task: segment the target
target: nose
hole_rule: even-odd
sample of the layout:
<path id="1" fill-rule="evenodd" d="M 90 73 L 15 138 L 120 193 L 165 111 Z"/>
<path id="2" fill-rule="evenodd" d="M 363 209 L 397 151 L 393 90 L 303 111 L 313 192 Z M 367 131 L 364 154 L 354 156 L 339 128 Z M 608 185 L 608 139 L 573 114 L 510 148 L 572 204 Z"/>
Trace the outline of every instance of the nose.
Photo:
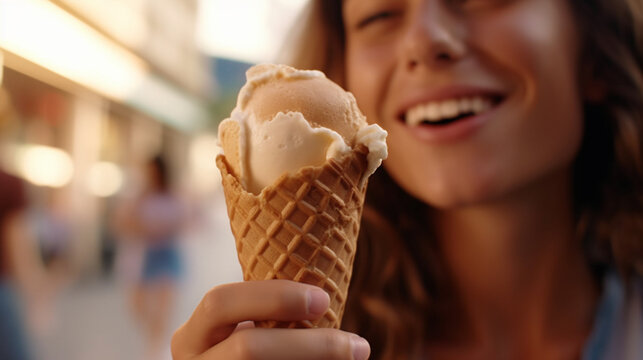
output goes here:
<path id="1" fill-rule="evenodd" d="M 420 67 L 438 67 L 453 63 L 465 55 L 466 47 L 464 40 L 464 28 L 456 14 L 449 10 L 443 0 L 429 0 L 422 1 L 410 22 L 404 40 L 402 49 L 406 68 L 412 71 Z"/>

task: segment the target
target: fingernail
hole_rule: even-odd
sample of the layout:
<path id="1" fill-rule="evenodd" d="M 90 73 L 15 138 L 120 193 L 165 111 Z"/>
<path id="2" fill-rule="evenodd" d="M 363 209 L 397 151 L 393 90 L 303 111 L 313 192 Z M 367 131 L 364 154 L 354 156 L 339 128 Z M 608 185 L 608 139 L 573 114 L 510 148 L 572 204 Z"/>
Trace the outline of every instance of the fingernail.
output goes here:
<path id="1" fill-rule="evenodd" d="M 330 299 L 328 294 L 324 291 L 320 289 L 313 289 L 308 291 L 307 295 L 308 299 L 308 313 L 315 316 L 319 316 L 323 314 L 327 310 L 330 303 Z"/>
<path id="2" fill-rule="evenodd" d="M 370 352 L 370 346 L 366 340 L 356 335 L 351 337 L 351 342 L 353 357 L 354 360 L 365 360 L 369 358 Z"/>

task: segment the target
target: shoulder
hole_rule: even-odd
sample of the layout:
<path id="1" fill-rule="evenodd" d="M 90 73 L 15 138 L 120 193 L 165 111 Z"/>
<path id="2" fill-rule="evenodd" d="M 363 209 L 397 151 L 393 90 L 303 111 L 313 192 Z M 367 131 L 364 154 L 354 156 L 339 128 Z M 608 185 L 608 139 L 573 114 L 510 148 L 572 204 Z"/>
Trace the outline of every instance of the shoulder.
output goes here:
<path id="1" fill-rule="evenodd" d="M 633 359 L 643 359 L 643 277 L 636 275 L 626 280 L 615 271 L 609 271 L 605 276 L 603 283 L 603 293 L 598 305 L 592 333 L 586 346 L 583 358 L 584 360 Z"/>
<path id="2" fill-rule="evenodd" d="M 620 312 L 621 315 L 619 333 L 622 334 L 623 340 L 622 346 L 624 350 L 622 359 L 643 359 L 643 277 L 636 275 L 628 282 L 624 292 L 624 296 L 623 307 Z"/>

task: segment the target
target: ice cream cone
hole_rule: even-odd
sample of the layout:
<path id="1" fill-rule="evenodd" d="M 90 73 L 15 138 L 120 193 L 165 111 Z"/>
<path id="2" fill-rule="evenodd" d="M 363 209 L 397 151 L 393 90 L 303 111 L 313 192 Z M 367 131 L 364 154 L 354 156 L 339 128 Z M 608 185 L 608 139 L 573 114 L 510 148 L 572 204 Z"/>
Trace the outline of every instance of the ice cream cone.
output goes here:
<path id="1" fill-rule="evenodd" d="M 339 159 L 329 159 L 321 166 L 303 168 L 294 174 L 284 174 L 274 183 L 257 195 L 245 191 L 224 155 L 220 155 L 215 159 L 222 174 L 222 181 L 230 222 L 245 280 L 287 279 L 319 286 L 329 294 L 331 300 L 329 309 L 319 321 L 283 322 L 272 321 L 258 322 L 255 326 L 266 327 L 304 328 L 317 327 L 339 328 L 345 305 L 355 254 L 366 188 L 367 150 L 363 145 Z"/>

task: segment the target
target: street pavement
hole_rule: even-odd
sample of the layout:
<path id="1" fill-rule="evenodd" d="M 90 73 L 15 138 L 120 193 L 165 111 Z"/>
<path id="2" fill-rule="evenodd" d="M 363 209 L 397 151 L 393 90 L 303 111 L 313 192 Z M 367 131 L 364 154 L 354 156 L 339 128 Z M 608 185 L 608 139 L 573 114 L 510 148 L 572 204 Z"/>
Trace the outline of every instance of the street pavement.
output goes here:
<path id="1" fill-rule="evenodd" d="M 36 360 L 112 360 L 116 359 L 129 360 L 145 360 L 142 335 L 138 326 L 132 318 L 128 300 L 128 281 L 116 273 L 109 276 L 94 276 L 87 279 L 82 279 L 67 287 L 59 294 L 49 310 L 43 312 L 40 327 L 34 336 L 33 345 Z M 167 337 L 167 347 L 161 360 L 170 359 L 169 344 L 171 333 L 187 319 L 206 291 L 215 285 L 233 281 L 240 281 L 242 277 L 234 246 L 234 240 L 230 232 L 222 195 L 219 191 L 200 217 L 207 220 L 188 232 L 180 242 L 185 265 L 183 280 L 179 286 L 178 296 Z"/>

